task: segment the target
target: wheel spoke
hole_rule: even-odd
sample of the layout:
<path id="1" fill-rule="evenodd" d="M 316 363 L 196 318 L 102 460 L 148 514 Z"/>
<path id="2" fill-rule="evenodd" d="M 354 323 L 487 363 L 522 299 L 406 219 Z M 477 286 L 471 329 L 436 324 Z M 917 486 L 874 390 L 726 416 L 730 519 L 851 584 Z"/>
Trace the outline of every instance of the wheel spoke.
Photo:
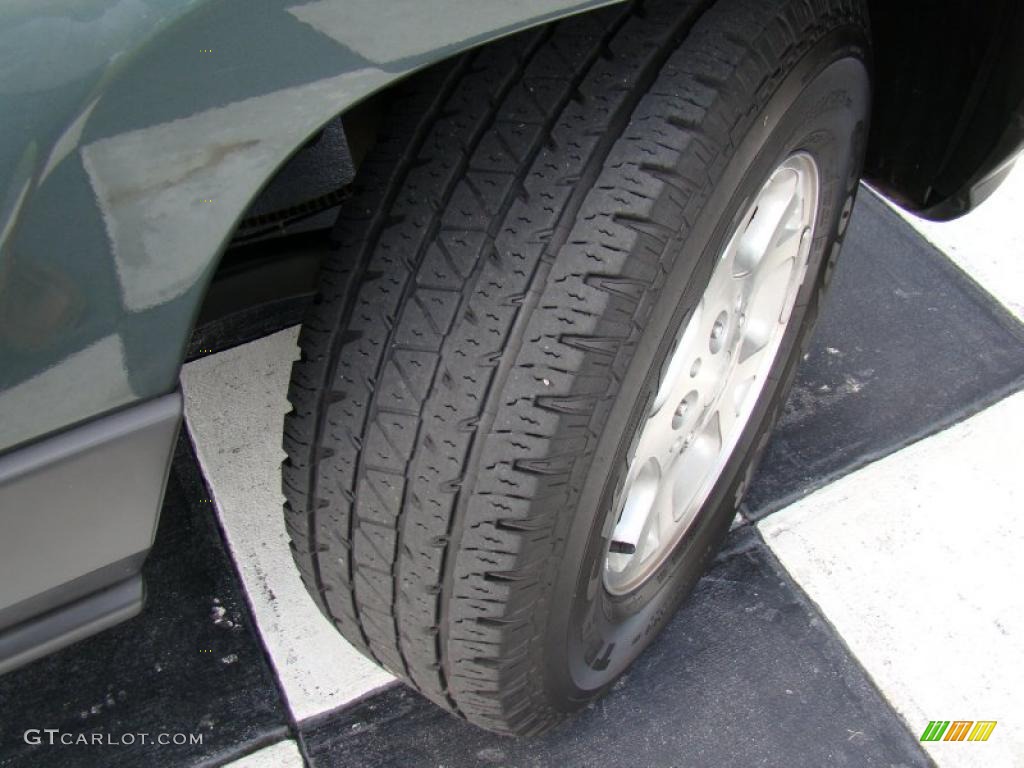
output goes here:
<path id="1" fill-rule="evenodd" d="M 781 322 L 781 311 L 786 302 L 786 298 L 789 292 L 790 285 L 796 265 L 791 258 L 763 276 L 758 287 L 758 291 L 764 299 L 762 305 L 766 322 L 773 322 L 777 324 Z M 755 302 L 760 297 L 755 297 Z"/>
<path id="2" fill-rule="evenodd" d="M 747 348 L 745 355 L 741 353 L 735 366 L 730 375 L 730 380 L 726 386 L 733 386 L 754 378 L 759 374 L 765 353 L 768 349 L 768 343 L 762 343 L 758 348 L 753 340 Z"/>
<path id="3" fill-rule="evenodd" d="M 678 522 L 683 521 L 686 516 L 692 516 L 696 512 L 694 500 L 701 496 L 710 471 L 716 462 L 721 446 L 721 436 L 716 425 L 705 424 L 694 436 L 683 454 L 678 459 L 672 473 L 672 498 L 675 506 L 674 519 Z"/>
<path id="4" fill-rule="evenodd" d="M 652 517 L 657 520 L 656 528 L 659 541 L 671 539 L 675 535 L 676 527 L 677 507 L 675 503 L 673 483 L 667 482 L 663 486 L 655 502 Z"/>
<path id="5" fill-rule="evenodd" d="M 795 259 L 799 252 L 800 236 L 801 229 L 800 204 L 799 198 L 794 197 L 788 204 L 771 236 L 765 253 L 758 267 L 758 271 L 770 271 Z"/>
<path id="6" fill-rule="evenodd" d="M 719 410 L 726 414 L 726 418 L 744 420 L 746 416 L 746 407 L 748 399 L 754 393 L 759 392 L 764 382 L 765 349 L 762 348 L 737 364 L 724 388 Z M 738 426 L 731 422 L 727 425 L 723 422 L 720 427 L 725 431 Z"/>
<path id="7" fill-rule="evenodd" d="M 768 183 L 756 207 L 755 212 L 740 240 L 736 258 L 744 270 L 753 271 L 779 263 L 777 259 L 785 255 L 790 241 L 796 233 L 791 231 L 793 221 L 799 219 L 802 208 L 802 197 L 798 194 L 797 173 L 788 171 Z"/>
<path id="8" fill-rule="evenodd" d="M 639 534 L 635 561 L 631 565 L 638 568 L 650 557 L 655 554 L 659 547 L 663 533 L 668 536 L 669 531 L 662 526 L 662 509 L 665 503 L 664 499 L 665 495 L 663 488 L 660 488 L 654 500 L 649 514 L 645 520 Z"/>
<path id="9" fill-rule="evenodd" d="M 736 267 L 735 256 L 727 252 L 723 256 L 713 272 L 703 298 L 706 305 L 716 310 L 724 306 L 731 306 L 737 293 L 738 281 L 734 271 Z M 714 323 L 716 311 L 708 312 L 710 319 L 705 316 L 704 323 Z"/>
<path id="10" fill-rule="evenodd" d="M 720 400 L 716 409 L 712 412 L 702 432 L 701 439 L 706 442 L 709 449 L 716 453 L 720 452 L 725 442 L 725 436 L 730 433 L 730 429 L 736 420 L 731 408 L 721 408 L 723 400 Z"/>
<path id="11" fill-rule="evenodd" d="M 669 455 L 675 435 L 672 426 L 672 408 L 664 408 L 649 418 L 636 447 L 634 463 L 638 466 L 642 466 L 652 460 L 658 463 L 660 469 L 665 457 Z"/>

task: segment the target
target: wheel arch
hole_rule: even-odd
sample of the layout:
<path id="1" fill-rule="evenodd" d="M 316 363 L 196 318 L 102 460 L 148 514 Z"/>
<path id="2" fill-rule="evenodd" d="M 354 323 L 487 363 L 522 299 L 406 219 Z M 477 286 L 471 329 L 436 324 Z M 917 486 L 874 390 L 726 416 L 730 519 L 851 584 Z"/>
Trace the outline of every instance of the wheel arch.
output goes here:
<path id="1" fill-rule="evenodd" d="M 0 422 L 0 452 L 108 412 L 173 391 L 194 324 L 223 251 L 244 212 L 290 157 L 335 116 L 421 67 L 520 29 L 602 5 L 611 0 L 535 0 L 517 5 L 490 0 L 467 7 L 459 0 L 397 5 L 359 0 L 321 0 L 300 4 L 166 0 L 158 7 L 117 14 L 121 6 L 82 8 L 69 1 L 55 10 L 13 6 L 0 13 L 7 30 L 26 39 L 25 51 L 39 57 L 18 67 L 27 84 L 6 89 L 7 115 L 21 114 L 21 124 L 4 119 L 0 171 L 9 170 L 0 193 L 0 315 L 0 355 L 6 362 L 0 381 L 0 410 L 22 416 Z M 47 72 L 53 36 L 73 29 L 65 55 L 78 69 L 73 73 Z M 101 31 L 109 45 L 102 56 L 84 50 Z M 90 380 L 90 386 L 60 395 L 68 378 Z"/>

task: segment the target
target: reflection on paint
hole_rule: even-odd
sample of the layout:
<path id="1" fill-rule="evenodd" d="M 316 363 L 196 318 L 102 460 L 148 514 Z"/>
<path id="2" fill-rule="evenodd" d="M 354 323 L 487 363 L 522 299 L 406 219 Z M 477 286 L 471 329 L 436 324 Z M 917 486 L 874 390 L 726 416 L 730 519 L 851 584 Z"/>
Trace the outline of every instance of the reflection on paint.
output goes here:
<path id="1" fill-rule="evenodd" d="M 418 0 L 344 0 L 315 0 L 286 9 L 296 18 L 376 64 L 383 66 L 412 57 L 417 57 L 460 41 L 470 40 L 519 23 L 524 19 L 539 19 L 574 6 L 564 0 L 499 0 L 450 0 L 443 4 L 443 14 L 437 4 Z M 578 8 L 593 6 L 593 2 L 575 3 Z M 438 24 L 439 17 L 443 17 L 444 23 Z"/>
<path id="2" fill-rule="evenodd" d="M 111 243 L 125 307 L 135 313 L 169 301 L 187 291 L 209 265 L 211 254 L 218 250 L 225 235 L 225 215 L 233 219 L 245 209 L 253 193 L 293 147 L 297 137 L 313 132 L 324 120 L 321 110 L 310 104 L 328 103 L 333 93 L 353 91 L 367 92 L 387 81 L 387 75 L 376 69 L 364 69 L 229 104 L 185 118 L 94 142 L 82 148 L 82 160 L 96 194 Z M 203 201 L 216 200 L 216 207 Z"/>

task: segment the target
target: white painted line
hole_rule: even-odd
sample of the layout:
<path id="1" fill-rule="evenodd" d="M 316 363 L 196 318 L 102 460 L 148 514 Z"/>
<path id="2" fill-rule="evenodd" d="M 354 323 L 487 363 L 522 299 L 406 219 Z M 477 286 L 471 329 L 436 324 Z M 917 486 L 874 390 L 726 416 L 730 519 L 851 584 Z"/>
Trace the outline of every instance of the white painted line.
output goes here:
<path id="1" fill-rule="evenodd" d="M 969 214 L 954 221 L 942 223 L 926 221 L 893 206 L 901 216 L 1020 319 L 1024 321 L 1024 162 L 1019 162 L 1009 176 L 990 198 Z"/>
<path id="2" fill-rule="evenodd" d="M 283 417 L 287 409 L 286 394 L 291 363 L 297 356 L 297 329 L 290 329 L 188 364 L 182 371 L 187 421 L 234 559 L 237 564 L 260 631 L 295 718 L 300 720 L 337 707 L 394 679 L 353 649 L 320 613 L 304 589 L 290 555 L 281 509 L 280 471 Z"/>
<path id="3" fill-rule="evenodd" d="M 258 751 L 224 765 L 223 768 L 304 768 L 305 764 L 298 749 L 296 742 L 291 740 L 285 740 L 264 748 Z"/>
<path id="4" fill-rule="evenodd" d="M 930 720 L 995 720 L 999 722 L 987 743 L 936 742 L 924 745 L 941 768 L 1024 767 L 1024 470 L 1024 393 L 1018 393 L 968 420 L 849 475 L 759 523 L 760 532 L 787 569 L 819 607 L 918 738 Z"/>

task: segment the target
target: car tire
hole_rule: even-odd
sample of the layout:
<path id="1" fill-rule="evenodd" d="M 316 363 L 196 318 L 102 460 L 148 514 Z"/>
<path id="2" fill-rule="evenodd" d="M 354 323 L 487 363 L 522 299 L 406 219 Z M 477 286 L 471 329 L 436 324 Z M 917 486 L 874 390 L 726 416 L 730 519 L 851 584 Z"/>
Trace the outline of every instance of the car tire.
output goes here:
<path id="1" fill-rule="evenodd" d="M 655 636 L 695 585 L 728 531 L 818 314 L 857 190 L 870 104 L 868 20 L 862 0 L 653 0 L 591 12 L 508 38 L 429 69 L 400 85 L 335 227 L 334 244 L 300 334 L 301 357 L 293 367 L 284 442 L 285 518 L 296 564 L 317 606 L 352 645 L 444 708 L 486 729 L 509 734 L 538 734 L 604 692 Z M 779 220 L 800 239 L 785 275 L 753 286 L 751 296 L 785 296 L 771 343 L 728 440 L 719 414 L 717 457 L 686 493 L 692 520 L 673 528 L 677 507 L 656 537 L 616 540 L 639 477 L 636 456 L 654 412 L 676 411 L 678 364 L 688 329 L 716 333 L 708 320 L 695 321 L 711 290 L 742 273 L 716 271 L 727 257 L 755 248 L 744 239 L 790 179 L 801 192 L 800 218 Z M 699 393 L 699 441 L 712 404 L 723 409 L 731 363 L 721 363 L 711 394 Z M 741 346 L 747 337 L 727 312 L 719 334 Z M 669 459 L 653 461 L 661 484 L 671 477 Z M 636 571 L 633 582 L 614 575 L 623 562 Z"/>

